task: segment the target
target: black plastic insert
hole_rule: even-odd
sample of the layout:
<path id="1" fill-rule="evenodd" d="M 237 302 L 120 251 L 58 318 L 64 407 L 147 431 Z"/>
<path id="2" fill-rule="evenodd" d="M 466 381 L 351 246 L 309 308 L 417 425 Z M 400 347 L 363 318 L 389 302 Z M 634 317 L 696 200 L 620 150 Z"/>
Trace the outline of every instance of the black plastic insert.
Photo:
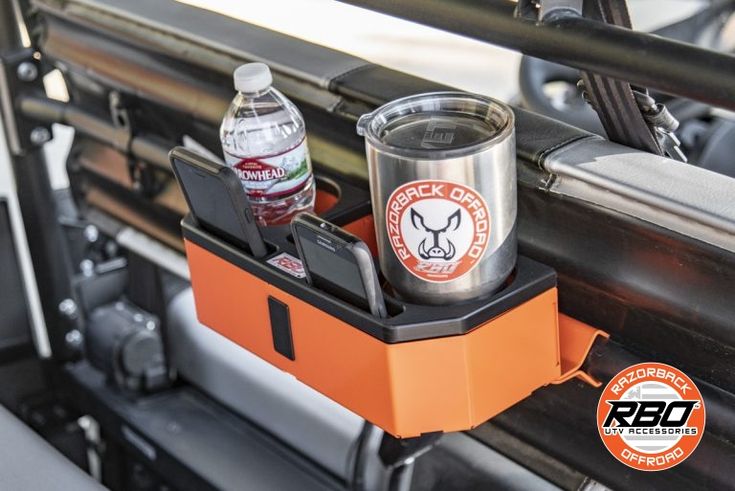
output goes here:
<path id="1" fill-rule="evenodd" d="M 556 285 L 556 275 L 553 269 L 526 257 L 519 256 L 514 276 L 506 287 L 488 298 L 446 306 L 431 306 L 411 304 L 389 297 L 391 303 L 403 304 L 403 311 L 386 319 L 379 319 L 362 310 L 326 293 L 311 287 L 305 281 L 292 277 L 266 262 L 270 256 L 260 259 L 256 259 L 235 247 L 201 229 L 194 224 L 188 215 L 182 222 L 184 237 L 188 240 L 226 261 L 354 326 L 359 329 L 387 343 L 393 343 L 464 334 L 485 322 L 531 299 Z M 288 233 L 282 233 L 278 245 L 280 250 L 296 256 L 296 249 L 286 238 Z"/>
<path id="2" fill-rule="evenodd" d="M 290 317 L 288 305 L 269 295 L 268 301 L 270 318 L 274 349 L 279 353 L 293 361 L 295 357 L 292 338 Z"/>
<path id="3" fill-rule="evenodd" d="M 307 284 L 305 280 L 291 276 L 267 262 L 273 256 L 284 252 L 298 257 L 289 226 L 261 228 L 265 241 L 274 247 L 274 252 L 262 258 L 256 259 L 246 251 L 199 227 L 191 215 L 187 215 L 182 222 L 183 235 L 186 239 L 228 262 L 386 343 L 394 343 L 464 334 L 486 322 L 556 286 L 556 274 L 553 269 L 524 256 L 519 256 L 516 268 L 504 287 L 493 295 L 472 301 L 442 306 L 417 305 L 397 299 L 388 292 L 384 292 L 390 315 L 387 319 L 374 318 L 371 314 Z M 344 181 L 339 175 L 318 173 L 316 177 L 319 187 L 332 195 L 337 203 L 322 214 L 325 219 L 342 227 L 371 213 L 368 189 Z M 295 356 L 286 339 L 286 330 L 281 324 L 283 312 L 276 311 L 278 325 L 273 332 L 277 351 L 288 357 Z M 274 309 L 280 308 L 271 305 L 271 318 L 273 321 Z"/>

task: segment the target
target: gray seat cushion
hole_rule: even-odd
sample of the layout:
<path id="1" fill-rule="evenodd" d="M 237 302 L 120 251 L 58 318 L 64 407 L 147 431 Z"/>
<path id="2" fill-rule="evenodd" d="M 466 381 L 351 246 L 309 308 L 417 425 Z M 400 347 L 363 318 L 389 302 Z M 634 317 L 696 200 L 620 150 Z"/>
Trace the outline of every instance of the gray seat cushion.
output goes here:
<path id="1" fill-rule="evenodd" d="M 35 491 L 52 490 L 73 490 L 78 491 L 106 489 L 77 467 L 38 435 L 20 421 L 6 409 L 0 405 L 0 489 L 9 490 L 31 490 Z"/>

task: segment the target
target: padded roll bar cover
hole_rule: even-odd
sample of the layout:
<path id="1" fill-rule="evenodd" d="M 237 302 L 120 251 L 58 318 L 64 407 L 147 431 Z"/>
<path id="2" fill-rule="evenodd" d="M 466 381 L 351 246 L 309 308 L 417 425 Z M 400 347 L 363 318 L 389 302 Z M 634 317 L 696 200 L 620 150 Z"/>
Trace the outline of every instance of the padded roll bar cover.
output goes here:
<path id="1" fill-rule="evenodd" d="M 526 166 L 530 164 L 543 170 L 542 163 L 549 154 L 574 142 L 581 141 L 604 141 L 601 137 L 578 128 L 520 108 L 513 107 L 516 119 L 516 141 L 519 166 Z"/>
<path id="2" fill-rule="evenodd" d="M 225 338 L 200 324 L 197 319 L 192 290 L 188 288 L 177 295 L 168 306 L 170 352 L 172 363 L 181 376 L 233 410 L 269 431 L 337 475 L 346 479 L 351 476 L 354 452 L 363 423 L 363 419 Z"/>
<path id="3" fill-rule="evenodd" d="M 0 489 L 32 490 L 36 491 L 53 490 L 100 491 L 106 489 L 70 461 L 2 406 L 0 406 Z"/>
<path id="4" fill-rule="evenodd" d="M 612 209 L 721 248 L 730 252 L 735 252 L 735 209 L 732 205 L 732 198 L 735 194 L 735 179 L 667 158 L 639 151 L 600 139 L 593 139 L 562 145 L 548 151 L 541 162 L 543 168 L 555 176 L 549 191 Z"/>
<path id="5" fill-rule="evenodd" d="M 334 77 L 357 69 L 368 64 L 365 60 L 322 46 L 302 41 L 294 37 L 274 32 L 265 28 L 172 0 L 133 2 L 126 0 L 76 0 L 60 6 L 55 2 L 41 0 L 35 4 L 41 9 L 54 11 L 65 16 L 83 18 L 91 12 L 102 11 L 107 15 L 85 19 L 103 25 L 115 16 L 134 20 L 142 29 L 127 31 L 124 35 L 136 37 L 150 47 L 154 42 L 143 29 L 157 30 L 156 42 L 162 42 L 163 46 L 157 47 L 165 53 L 174 45 L 169 44 L 171 39 L 186 40 L 208 46 L 225 56 L 206 60 L 197 59 L 200 54 L 195 51 L 180 51 L 178 55 L 189 57 L 189 61 L 215 65 L 208 67 L 230 72 L 242 63 L 239 59 L 267 63 L 273 70 L 291 77 L 307 81 L 319 87 L 327 88 Z M 85 6 L 91 10 L 85 12 Z"/>

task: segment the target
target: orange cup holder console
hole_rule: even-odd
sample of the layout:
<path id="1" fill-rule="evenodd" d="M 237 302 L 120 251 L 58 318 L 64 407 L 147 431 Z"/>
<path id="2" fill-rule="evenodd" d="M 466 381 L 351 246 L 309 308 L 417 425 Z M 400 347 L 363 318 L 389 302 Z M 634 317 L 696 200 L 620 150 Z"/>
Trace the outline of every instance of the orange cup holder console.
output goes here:
<path id="1" fill-rule="evenodd" d="M 560 334 L 555 271 L 522 255 L 508 284 L 493 296 L 466 303 L 440 307 L 409 304 L 387 296 L 391 317 L 382 320 L 308 285 L 288 263 L 297 255 L 287 226 L 263 231 L 272 253 L 260 260 L 199 228 L 190 215 L 182 223 L 198 317 L 200 322 L 395 436 L 414 437 L 424 433 L 458 431 L 473 428 L 531 394 L 535 389 L 577 375 L 590 378 L 579 369 L 595 337 L 602 333 L 571 319 L 562 318 Z M 360 236 L 374 248 L 374 234 L 367 190 L 331 179 L 320 178 L 320 199 L 317 208 L 326 218 Z M 560 345 L 560 339 L 570 339 L 568 349 Z"/>

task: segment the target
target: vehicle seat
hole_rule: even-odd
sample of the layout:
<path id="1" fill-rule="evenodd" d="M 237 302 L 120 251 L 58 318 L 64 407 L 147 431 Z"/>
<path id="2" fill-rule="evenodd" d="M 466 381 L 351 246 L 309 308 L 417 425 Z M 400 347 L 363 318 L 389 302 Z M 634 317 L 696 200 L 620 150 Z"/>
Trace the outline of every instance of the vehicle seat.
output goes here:
<path id="1" fill-rule="evenodd" d="M 0 489 L 32 490 L 36 491 L 65 489 L 79 491 L 106 489 L 80 469 L 2 406 L 0 406 Z"/>

